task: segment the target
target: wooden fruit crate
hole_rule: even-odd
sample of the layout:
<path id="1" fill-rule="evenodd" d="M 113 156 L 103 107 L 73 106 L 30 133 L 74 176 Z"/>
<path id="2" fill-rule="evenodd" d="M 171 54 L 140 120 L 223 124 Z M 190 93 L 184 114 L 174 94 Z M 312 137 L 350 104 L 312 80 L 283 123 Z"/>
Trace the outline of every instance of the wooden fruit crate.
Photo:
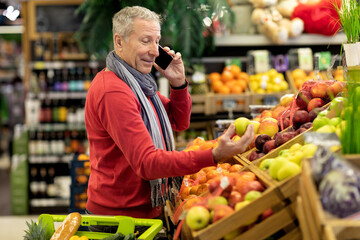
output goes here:
<path id="1" fill-rule="evenodd" d="M 323 208 L 314 182 L 312 176 L 309 159 L 303 160 L 300 184 L 300 200 L 297 207 L 300 214 L 304 214 L 304 219 L 299 218 L 302 232 L 307 232 L 312 237 L 309 239 L 340 240 L 360 239 L 360 220 L 352 220 L 336 218 L 327 213 Z M 360 155 L 351 156 L 349 155 L 344 157 L 359 166 L 360 164 Z M 304 223 L 306 220 L 307 224 Z"/>
<path id="2" fill-rule="evenodd" d="M 221 112 L 225 112 L 229 111 L 225 108 L 225 105 L 229 104 L 235 106 L 233 110 L 233 112 L 243 112 L 247 113 L 251 111 L 249 107 L 250 103 L 250 94 L 248 90 L 246 90 L 246 91 L 240 94 L 220 94 L 214 93 L 212 92 L 207 95 L 207 100 L 208 102 L 206 112 L 207 115 L 220 113 Z"/>
<path id="3" fill-rule="evenodd" d="M 269 179 L 259 172 L 260 170 L 252 166 L 248 166 L 243 170 L 249 170 L 255 173 L 259 180 L 267 188 L 263 193 L 261 197 L 253 201 L 247 206 L 227 217 L 215 223 L 210 225 L 204 229 L 197 231 L 191 231 L 185 222 L 182 229 L 182 239 L 205 239 L 203 240 L 221 239 L 227 234 L 243 226 L 248 222 L 262 214 L 267 209 L 272 208 L 274 214 L 266 219 L 243 232 L 235 238 L 236 240 L 245 239 L 264 239 L 282 230 L 283 234 L 279 239 L 302 239 L 300 229 L 297 224 L 297 218 L 295 214 L 295 202 L 291 202 L 284 198 L 283 194 L 279 194 L 279 186 L 274 185 L 274 181 L 269 181 Z"/>
<path id="4" fill-rule="evenodd" d="M 202 114 L 209 115 L 212 114 L 207 111 L 211 108 L 207 105 L 211 103 L 208 100 L 208 93 L 205 94 L 191 94 L 192 104 L 192 105 L 191 113 L 197 113 Z"/>
<path id="5" fill-rule="evenodd" d="M 283 150 L 288 149 L 295 143 L 304 144 L 303 134 L 306 132 L 312 131 L 313 128 L 311 127 L 304 132 L 296 136 L 285 143 L 276 148 L 270 152 L 266 154 L 260 158 L 256 159 L 254 162 L 258 163 L 254 165 L 258 165 L 260 164 L 262 160 L 269 158 L 274 158 L 278 156 L 279 152 Z M 252 148 L 252 149 L 240 155 L 241 160 L 246 163 L 249 165 L 253 163 L 247 159 L 249 158 L 249 157 L 252 152 L 257 150 L 256 148 Z"/>

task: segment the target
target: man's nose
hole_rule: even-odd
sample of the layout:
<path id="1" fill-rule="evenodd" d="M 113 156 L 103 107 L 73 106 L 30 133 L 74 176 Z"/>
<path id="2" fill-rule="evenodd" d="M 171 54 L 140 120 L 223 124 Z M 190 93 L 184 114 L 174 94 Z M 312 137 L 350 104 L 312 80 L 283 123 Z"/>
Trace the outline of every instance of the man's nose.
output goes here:
<path id="1" fill-rule="evenodd" d="M 152 55 L 156 56 L 155 57 L 159 56 L 158 44 L 156 43 L 155 43 L 151 45 L 149 53 Z"/>

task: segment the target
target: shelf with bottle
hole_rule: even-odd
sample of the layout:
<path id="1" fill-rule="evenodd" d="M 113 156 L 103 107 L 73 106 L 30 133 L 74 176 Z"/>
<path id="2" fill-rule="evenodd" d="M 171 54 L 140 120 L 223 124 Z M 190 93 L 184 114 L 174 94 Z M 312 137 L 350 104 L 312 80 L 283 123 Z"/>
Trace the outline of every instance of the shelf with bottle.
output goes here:
<path id="1" fill-rule="evenodd" d="M 61 166 L 58 164 L 53 164 L 46 166 L 38 164 L 30 164 L 29 169 L 29 197 L 30 207 L 44 207 L 65 206 L 69 206 L 70 202 L 70 186 L 71 180 L 69 176 L 69 169 L 68 165 Z"/>

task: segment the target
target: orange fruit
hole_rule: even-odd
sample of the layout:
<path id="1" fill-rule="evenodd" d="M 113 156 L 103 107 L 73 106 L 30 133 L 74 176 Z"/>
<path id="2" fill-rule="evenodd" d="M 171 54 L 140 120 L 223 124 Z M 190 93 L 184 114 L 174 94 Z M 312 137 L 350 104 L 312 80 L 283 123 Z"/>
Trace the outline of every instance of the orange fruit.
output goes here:
<path id="1" fill-rule="evenodd" d="M 230 92 L 230 88 L 224 85 L 218 90 L 218 93 L 223 94 L 229 94 Z"/>
<path id="2" fill-rule="evenodd" d="M 232 75 L 231 71 L 223 71 L 221 75 L 221 79 L 223 82 L 227 82 L 233 80 L 234 78 L 233 73 Z"/>
<path id="3" fill-rule="evenodd" d="M 231 93 L 238 94 L 239 94 L 243 92 L 243 88 L 238 84 L 234 85 L 231 89 Z"/>
<path id="4" fill-rule="evenodd" d="M 212 81 L 217 80 L 221 80 L 221 74 L 217 72 L 213 72 L 208 75 L 210 76 L 208 76 L 212 84 Z"/>
<path id="5" fill-rule="evenodd" d="M 218 91 L 223 85 L 222 81 L 220 80 L 216 80 L 212 82 L 211 86 L 213 90 L 213 91 L 218 92 Z"/>
<path id="6" fill-rule="evenodd" d="M 307 75 L 304 70 L 300 69 L 295 69 L 291 72 L 291 76 L 295 79 L 296 78 L 305 78 Z"/>
<path id="7" fill-rule="evenodd" d="M 238 80 L 237 82 L 242 88 L 244 91 L 247 87 L 247 81 L 245 80 Z"/>
<path id="8" fill-rule="evenodd" d="M 230 91 L 237 83 L 238 82 L 234 80 L 230 80 L 232 81 L 225 82 L 225 84 L 228 88 L 229 86 Z"/>
<path id="9" fill-rule="evenodd" d="M 245 72 L 240 72 L 237 78 L 240 79 L 241 79 L 247 82 L 249 81 L 249 75 Z"/>
<path id="10" fill-rule="evenodd" d="M 230 72 L 234 75 L 232 76 L 237 77 L 241 72 L 241 70 L 239 66 L 235 65 L 231 65 L 230 68 Z"/>

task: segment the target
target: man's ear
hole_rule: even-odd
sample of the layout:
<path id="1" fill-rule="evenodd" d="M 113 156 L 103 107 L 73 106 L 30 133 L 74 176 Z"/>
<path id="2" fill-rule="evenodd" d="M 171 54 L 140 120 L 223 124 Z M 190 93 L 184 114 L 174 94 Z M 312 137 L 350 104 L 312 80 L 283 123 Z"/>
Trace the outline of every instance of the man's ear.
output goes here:
<path id="1" fill-rule="evenodd" d="M 119 35 L 121 34 L 116 33 L 114 36 L 114 44 L 117 49 L 121 49 L 122 48 L 124 39 Z"/>

